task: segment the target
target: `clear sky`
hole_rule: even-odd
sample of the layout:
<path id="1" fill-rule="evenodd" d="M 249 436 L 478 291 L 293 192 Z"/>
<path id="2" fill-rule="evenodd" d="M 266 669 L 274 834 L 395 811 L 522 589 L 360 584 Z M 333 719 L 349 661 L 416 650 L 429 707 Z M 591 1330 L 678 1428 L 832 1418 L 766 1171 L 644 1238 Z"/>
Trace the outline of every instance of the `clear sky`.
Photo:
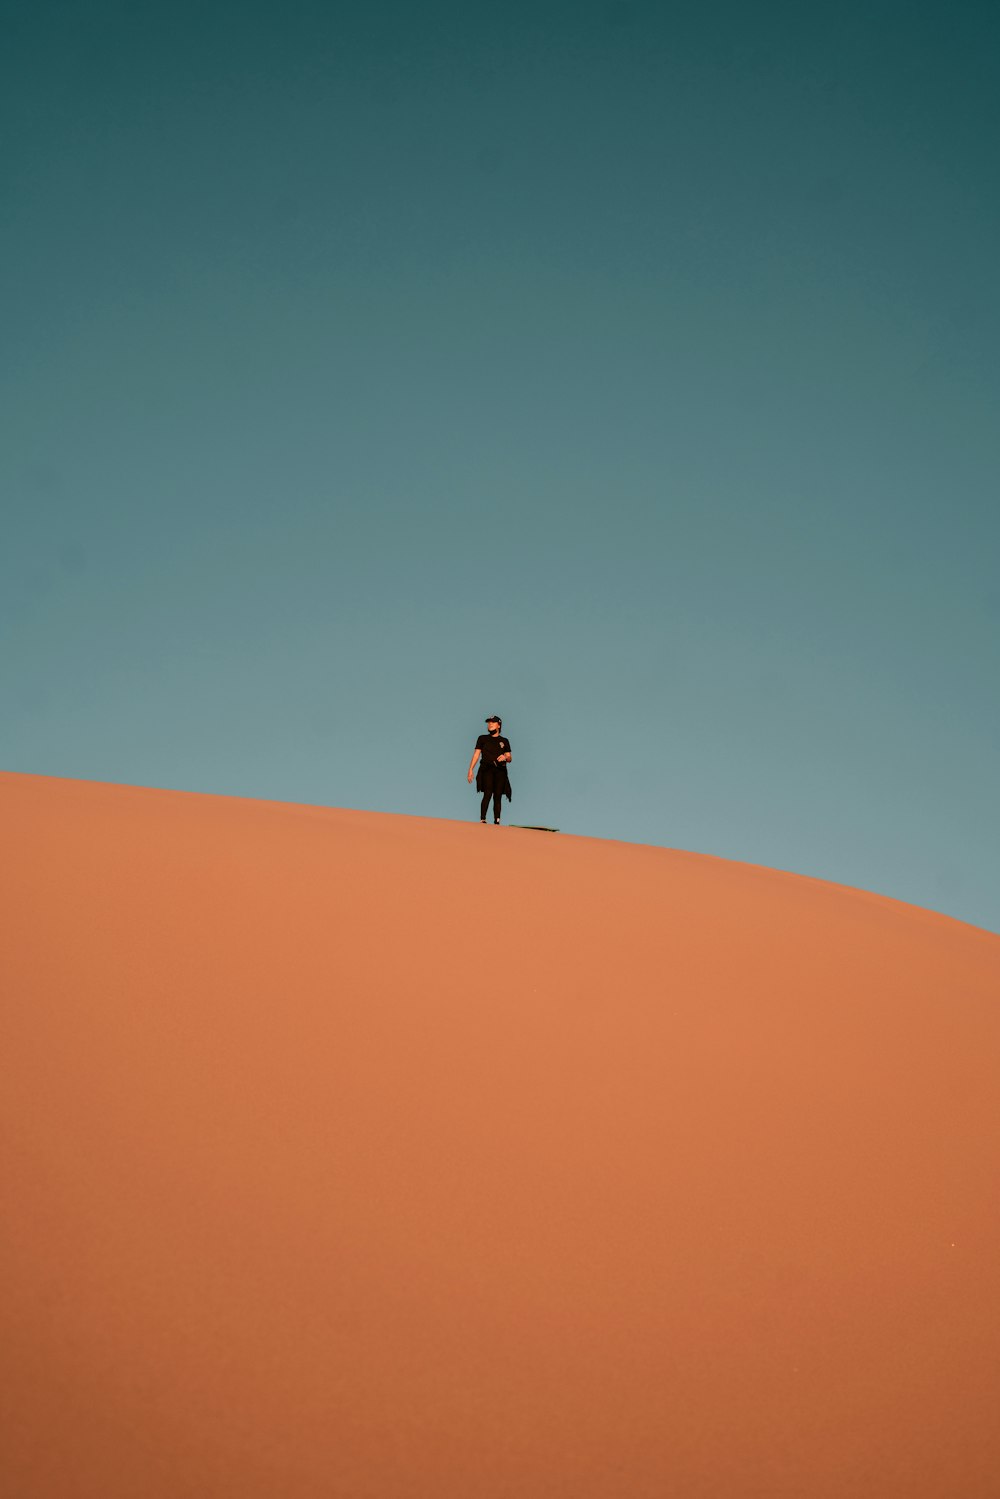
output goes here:
<path id="1" fill-rule="evenodd" d="M 705 852 L 858 885 L 1000 930 L 1000 493 L 1000 172 L 1000 10 L 994 5 L 846 0 L 846 4 L 384 3 L 37 3 L 7 7 L 0 70 L 1 323 L 0 766 L 22 771 L 454 818 L 479 817 L 464 771 L 487 712 L 499 711 L 514 748 L 512 820 Z"/>

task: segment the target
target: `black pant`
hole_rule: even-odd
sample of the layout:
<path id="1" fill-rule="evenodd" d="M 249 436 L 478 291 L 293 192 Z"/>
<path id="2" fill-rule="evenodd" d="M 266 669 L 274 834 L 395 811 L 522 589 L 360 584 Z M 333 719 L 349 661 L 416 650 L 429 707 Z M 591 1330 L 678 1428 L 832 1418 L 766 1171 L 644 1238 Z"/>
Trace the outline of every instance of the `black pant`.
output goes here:
<path id="1" fill-rule="evenodd" d="M 482 793 L 481 808 L 481 819 L 485 819 L 491 797 L 494 809 L 494 820 L 499 822 L 503 795 L 510 796 L 510 786 L 506 763 L 481 765 L 477 779 L 477 789 Z"/>
<path id="2" fill-rule="evenodd" d="M 503 795 L 503 786 L 495 786 L 492 790 L 488 789 L 484 792 L 481 802 L 481 820 L 485 820 L 491 796 L 493 802 L 494 820 L 499 822 Z"/>

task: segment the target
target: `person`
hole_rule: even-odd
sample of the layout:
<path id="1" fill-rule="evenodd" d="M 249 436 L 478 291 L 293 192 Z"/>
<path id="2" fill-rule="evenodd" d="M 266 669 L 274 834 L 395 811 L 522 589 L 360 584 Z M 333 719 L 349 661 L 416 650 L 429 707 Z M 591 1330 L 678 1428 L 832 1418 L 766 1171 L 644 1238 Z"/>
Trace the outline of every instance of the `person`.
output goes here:
<path id="1" fill-rule="evenodd" d="M 480 822 L 486 823 L 489 803 L 492 798 L 495 824 L 499 824 L 503 795 L 511 800 L 511 789 L 507 766 L 512 760 L 510 741 L 501 735 L 502 721 L 498 715 L 492 715 L 486 719 L 487 733 L 479 735 L 469 766 L 467 780 L 471 785 L 478 761 L 479 767 L 476 777 L 477 790 L 482 793 Z"/>

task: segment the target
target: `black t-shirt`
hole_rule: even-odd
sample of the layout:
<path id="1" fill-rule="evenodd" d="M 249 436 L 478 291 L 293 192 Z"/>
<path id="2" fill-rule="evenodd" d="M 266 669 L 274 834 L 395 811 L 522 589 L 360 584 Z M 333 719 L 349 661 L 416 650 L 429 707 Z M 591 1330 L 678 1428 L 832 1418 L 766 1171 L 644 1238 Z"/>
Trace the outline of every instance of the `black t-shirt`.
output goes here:
<path id="1" fill-rule="evenodd" d="M 477 747 L 481 754 L 483 768 L 494 768 L 500 755 L 510 752 L 510 741 L 501 735 L 494 736 L 487 733 L 479 736 L 477 740 Z"/>

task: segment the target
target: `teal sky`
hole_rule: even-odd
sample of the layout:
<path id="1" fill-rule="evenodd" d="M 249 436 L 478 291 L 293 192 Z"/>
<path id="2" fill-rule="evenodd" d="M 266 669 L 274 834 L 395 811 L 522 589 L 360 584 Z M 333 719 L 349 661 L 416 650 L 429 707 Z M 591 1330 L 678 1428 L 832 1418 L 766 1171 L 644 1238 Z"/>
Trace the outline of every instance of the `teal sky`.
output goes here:
<path id="1" fill-rule="evenodd" d="M 1 324 L 0 765 L 14 770 L 455 818 L 479 816 L 464 773 L 485 713 L 499 710 L 514 748 L 512 820 L 722 855 L 861 886 L 1000 930 L 1000 568 L 1000 172 L 1000 10 L 988 4 L 544 4 L 62 4 L 9 7 L 0 75 Z"/>

